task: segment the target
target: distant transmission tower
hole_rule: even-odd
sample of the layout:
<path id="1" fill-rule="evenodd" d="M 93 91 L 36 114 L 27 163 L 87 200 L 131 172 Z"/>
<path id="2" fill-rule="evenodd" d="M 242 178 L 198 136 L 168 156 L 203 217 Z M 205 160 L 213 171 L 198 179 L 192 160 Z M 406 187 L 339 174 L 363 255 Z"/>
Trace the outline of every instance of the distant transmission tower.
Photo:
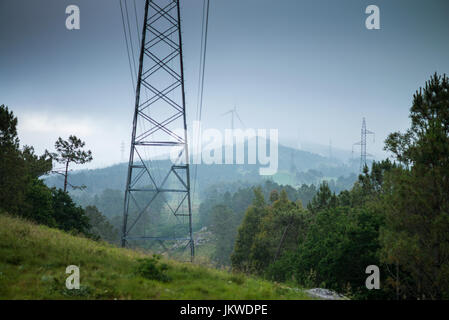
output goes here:
<path id="1" fill-rule="evenodd" d="M 124 207 L 122 238 L 122 247 L 126 246 L 130 241 L 149 240 L 157 241 L 165 248 L 164 241 L 180 241 L 186 243 L 186 247 L 190 246 L 191 260 L 194 255 L 194 244 L 192 232 L 192 221 L 190 191 L 190 180 L 184 81 L 181 25 L 179 0 L 146 0 L 142 33 L 131 144 Z M 171 154 L 171 161 L 153 163 L 151 158 L 164 156 Z M 175 222 L 176 226 L 172 224 L 160 224 L 169 221 Z"/>
<path id="2" fill-rule="evenodd" d="M 374 135 L 375 133 L 366 129 L 366 121 L 364 117 L 362 123 L 361 136 L 361 140 L 353 145 L 360 145 L 361 153 L 360 162 L 360 166 L 359 171 L 363 173 L 363 169 L 366 164 L 366 159 L 367 155 L 369 155 L 366 151 L 367 139 L 367 135 L 371 134 Z"/>

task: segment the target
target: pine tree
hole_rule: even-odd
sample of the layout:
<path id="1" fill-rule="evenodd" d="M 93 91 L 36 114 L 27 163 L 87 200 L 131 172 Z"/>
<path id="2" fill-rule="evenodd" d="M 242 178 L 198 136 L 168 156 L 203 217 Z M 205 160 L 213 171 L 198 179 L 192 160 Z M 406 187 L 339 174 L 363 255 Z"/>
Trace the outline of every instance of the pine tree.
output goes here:
<path id="1" fill-rule="evenodd" d="M 92 154 L 91 150 L 85 151 L 82 149 L 85 145 L 85 143 L 75 136 L 71 135 L 67 141 L 59 137 L 55 144 L 56 153 L 47 153 L 51 158 L 59 163 L 64 164 L 64 168 L 63 172 L 56 172 L 64 175 L 64 192 L 67 191 L 69 167 L 70 163 L 83 164 L 92 161 Z M 73 186 L 71 187 L 78 188 Z"/>
<path id="2" fill-rule="evenodd" d="M 385 182 L 383 202 L 386 214 L 386 225 L 382 232 L 383 258 L 386 263 L 395 264 L 412 279 L 403 293 L 409 297 L 433 299 L 449 298 L 449 81 L 447 77 L 434 74 L 426 84 L 424 89 L 420 89 L 415 93 L 410 111 L 411 127 L 403 134 L 398 132 L 390 134 L 386 141 L 386 150 L 390 151 L 404 167 L 393 170 Z"/>

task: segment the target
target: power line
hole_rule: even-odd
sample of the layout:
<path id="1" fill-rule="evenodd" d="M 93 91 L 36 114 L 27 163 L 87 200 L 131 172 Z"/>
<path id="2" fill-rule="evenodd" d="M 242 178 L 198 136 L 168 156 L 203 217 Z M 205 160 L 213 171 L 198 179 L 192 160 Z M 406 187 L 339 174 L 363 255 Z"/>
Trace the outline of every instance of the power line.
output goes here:
<path id="1" fill-rule="evenodd" d="M 120 7 L 121 13 L 122 25 L 124 33 L 125 39 L 126 48 L 127 52 L 129 66 L 131 77 L 131 79 L 134 92 L 136 88 L 135 86 L 134 79 L 134 75 L 131 60 L 129 49 L 128 39 L 125 24 L 125 20 L 123 11 L 122 0 L 119 0 Z"/>
<path id="2" fill-rule="evenodd" d="M 199 73 L 198 89 L 197 100 L 197 119 L 200 124 L 202 117 L 203 101 L 204 86 L 205 70 L 205 65 L 207 53 L 208 24 L 209 20 L 209 16 L 210 0 L 204 0 L 203 3 L 202 31 L 201 40 L 200 58 Z M 196 162 L 194 170 L 194 176 L 192 198 L 194 202 L 196 189 L 198 168 L 197 167 L 198 164 Z M 197 142 L 196 146 L 197 146 L 196 151 L 201 153 L 201 150 L 198 150 L 199 144 L 200 146 L 201 136 L 200 132 L 198 132 Z"/>
<path id="3" fill-rule="evenodd" d="M 131 29 L 129 19 L 129 15 L 128 10 L 127 1 L 125 0 L 125 6 L 126 18 L 128 29 L 131 50 L 133 63 L 134 69 L 134 73 L 136 76 L 137 79 L 137 68 L 135 58 L 133 42 L 133 38 L 131 35 Z"/>
<path id="4" fill-rule="evenodd" d="M 134 8 L 135 19 L 136 23 L 136 27 L 138 43 L 140 43 L 139 27 L 137 11 L 136 2 L 137 1 L 133 0 Z"/>
<path id="5" fill-rule="evenodd" d="M 210 0 L 204 0 L 203 5 L 202 33 L 201 41 L 201 45 L 199 73 L 198 94 L 197 99 L 197 118 L 201 121 L 202 114 L 203 98 L 204 84 L 205 70 L 205 66 L 207 50 L 207 46 L 208 24 L 209 16 Z"/>

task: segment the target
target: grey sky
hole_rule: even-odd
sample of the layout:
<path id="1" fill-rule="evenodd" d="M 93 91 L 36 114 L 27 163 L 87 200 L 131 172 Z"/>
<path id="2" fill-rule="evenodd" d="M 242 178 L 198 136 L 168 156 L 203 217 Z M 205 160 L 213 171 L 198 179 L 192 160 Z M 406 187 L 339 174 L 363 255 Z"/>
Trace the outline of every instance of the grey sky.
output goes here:
<path id="1" fill-rule="evenodd" d="M 434 73 L 449 73 L 449 1 L 370 0 L 211 0 L 210 23 L 204 97 L 204 127 L 230 128 L 230 119 L 219 115 L 236 105 L 247 127 L 258 128 L 279 128 L 280 140 L 294 144 L 298 139 L 327 145 L 330 138 L 334 147 L 350 150 L 353 142 L 358 142 L 362 117 L 366 117 L 369 129 L 376 132 L 376 141 L 367 150 L 381 158 L 383 141 L 389 132 L 408 128 L 408 112 L 414 91 Z M 21 143 L 34 145 L 38 151 L 52 147 L 57 137 L 75 133 L 84 139 L 92 150 L 96 161 L 90 166 L 101 166 L 120 161 L 120 145 L 122 141 L 129 145 L 134 97 L 126 53 L 118 0 L 0 0 L 0 104 L 6 104 L 18 115 Z M 182 0 L 187 103 L 189 123 L 195 118 L 202 8 L 202 0 Z M 81 12 L 81 31 L 68 31 L 65 27 L 65 7 L 70 4 L 79 5 Z M 371 4 L 380 6 L 381 30 L 366 30 L 364 9 Z M 142 15 L 142 0 L 135 0 Z M 131 9 L 133 0 L 127 0 Z"/>

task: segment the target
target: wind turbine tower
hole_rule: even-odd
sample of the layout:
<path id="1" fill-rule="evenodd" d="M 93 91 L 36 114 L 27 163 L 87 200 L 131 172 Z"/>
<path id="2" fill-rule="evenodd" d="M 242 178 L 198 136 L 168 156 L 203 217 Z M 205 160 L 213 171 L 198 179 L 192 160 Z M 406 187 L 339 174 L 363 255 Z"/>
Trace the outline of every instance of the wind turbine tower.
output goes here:
<path id="1" fill-rule="evenodd" d="M 239 121 L 244 128 L 245 126 L 238 113 L 236 107 L 236 105 L 234 105 L 234 108 L 222 114 L 222 116 L 224 116 L 230 114 L 231 114 L 231 129 L 234 130 L 234 116 L 236 116 Z"/>

